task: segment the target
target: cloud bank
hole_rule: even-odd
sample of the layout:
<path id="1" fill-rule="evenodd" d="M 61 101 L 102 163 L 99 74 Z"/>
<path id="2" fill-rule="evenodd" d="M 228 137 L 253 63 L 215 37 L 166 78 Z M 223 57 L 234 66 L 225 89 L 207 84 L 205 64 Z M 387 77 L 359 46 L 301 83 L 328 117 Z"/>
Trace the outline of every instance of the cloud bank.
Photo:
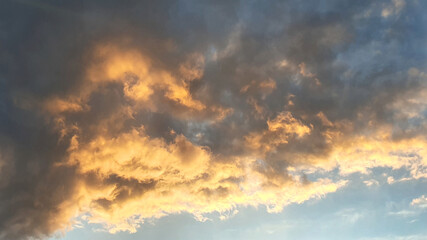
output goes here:
<path id="1" fill-rule="evenodd" d="M 0 239 L 44 238 L 58 231 L 68 231 L 81 216 L 88 222 L 101 224 L 112 233 L 123 231 L 135 232 L 145 220 L 183 212 L 191 213 L 200 221 L 206 220 L 209 213 L 219 213 L 222 219 L 239 206 L 266 206 L 269 212 L 279 212 L 287 205 L 325 196 L 345 186 L 351 173 L 367 173 L 377 167 L 409 170 L 411 179 L 427 178 L 427 95 L 425 5 L 422 1 L 289 1 L 221 1 L 217 2 L 183 1 L 122 1 L 20 1 L 2 1 L 0 10 Z M 330 171 L 338 171 L 339 178 L 328 176 Z"/>

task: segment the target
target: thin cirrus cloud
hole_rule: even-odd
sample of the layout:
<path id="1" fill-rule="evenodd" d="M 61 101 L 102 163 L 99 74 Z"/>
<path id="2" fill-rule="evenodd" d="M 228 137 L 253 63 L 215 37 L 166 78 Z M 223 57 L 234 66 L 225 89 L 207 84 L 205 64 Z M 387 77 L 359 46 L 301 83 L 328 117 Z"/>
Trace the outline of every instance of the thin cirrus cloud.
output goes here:
<path id="1" fill-rule="evenodd" d="M 296 1 L 240 2 L 161 1 L 157 2 L 10 1 L 1 2 L 0 135 L 0 239 L 46 238 L 58 231 L 70 231 L 82 217 L 89 223 L 99 224 L 111 234 L 122 231 L 135 232 L 146 220 L 186 212 L 203 222 L 210 213 L 220 213 L 220 220 L 227 220 L 227 214 L 238 215 L 238 207 L 263 206 L 271 213 L 279 213 L 287 206 L 325 197 L 346 187 L 355 173 L 367 175 L 377 168 L 408 171 L 405 181 L 427 178 L 426 103 L 427 84 L 424 16 L 425 3 L 418 1 L 317 1 L 300 3 Z M 425 197 L 421 194 L 410 203 L 423 209 Z M 364 181 L 369 188 L 383 184 L 373 179 Z M 389 175 L 389 185 L 397 181 Z"/>

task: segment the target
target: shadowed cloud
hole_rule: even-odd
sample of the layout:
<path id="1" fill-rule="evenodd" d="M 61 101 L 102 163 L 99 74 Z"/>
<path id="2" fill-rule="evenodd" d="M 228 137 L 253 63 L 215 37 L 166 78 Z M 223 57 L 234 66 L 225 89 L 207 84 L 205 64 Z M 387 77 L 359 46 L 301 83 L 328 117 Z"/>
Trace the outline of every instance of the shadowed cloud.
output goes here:
<path id="1" fill-rule="evenodd" d="M 100 223 L 108 232 L 134 231 L 148 219 L 186 212 L 205 222 L 208 213 L 234 213 L 239 206 L 266 206 L 268 212 L 279 212 L 290 203 L 302 203 L 312 198 L 320 198 L 345 186 L 351 173 L 365 174 L 375 167 L 406 168 L 410 173 L 409 179 L 427 178 L 427 91 L 425 10 L 427 5 L 422 1 L 275 1 L 120 1 L 21 1 L 5 0 L 0 3 L 0 239 L 44 238 L 56 232 L 72 230 L 75 220 L 84 215 L 88 223 Z M 320 174 L 338 171 L 338 179 Z M 412 203 L 423 206 L 425 198 L 418 198 Z"/>

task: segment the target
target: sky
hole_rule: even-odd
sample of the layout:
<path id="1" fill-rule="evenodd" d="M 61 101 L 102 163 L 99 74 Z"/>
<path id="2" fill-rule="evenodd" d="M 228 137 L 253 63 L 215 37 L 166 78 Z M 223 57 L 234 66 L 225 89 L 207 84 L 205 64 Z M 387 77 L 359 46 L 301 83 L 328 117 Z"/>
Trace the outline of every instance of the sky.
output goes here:
<path id="1" fill-rule="evenodd" d="M 304 239 L 427 240 L 427 27 L 427 0 L 322 0 L 238 1 L 162 0 L 158 1 L 110 0 L 2 0 L 0 4 L 0 240 L 45 239 L 49 240 L 218 239 Z"/>

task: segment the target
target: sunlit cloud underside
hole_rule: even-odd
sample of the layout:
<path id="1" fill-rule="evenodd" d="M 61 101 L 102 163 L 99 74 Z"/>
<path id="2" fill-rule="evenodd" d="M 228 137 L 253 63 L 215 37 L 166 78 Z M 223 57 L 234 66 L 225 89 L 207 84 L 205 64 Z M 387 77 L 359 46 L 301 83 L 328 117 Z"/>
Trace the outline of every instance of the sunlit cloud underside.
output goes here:
<path id="1" fill-rule="evenodd" d="M 96 227 L 96 231 L 112 234 L 137 232 L 149 222 L 181 214 L 188 215 L 201 222 L 227 221 L 250 209 L 274 215 L 293 205 L 309 209 L 308 201 L 319 203 L 340 192 L 363 192 L 373 188 L 384 189 L 396 184 L 423 185 L 427 176 L 427 96 L 425 2 L 413 0 L 371 1 L 346 1 L 208 2 L 192 1 L 162 2 L 98 2 L 10 1 L 1 2 L 0 67 L 0 239 L 24 239 L 62 237 L 74 229 Z M 413 217 L 427 210 L 427 189 L 414 187 L 415 195 L 399 196 L 390 194 L 387 216 Z M 335 214 L 351 225 L 368 214 L 351 208 L 342 209 L 337 205 Z M 393 233 L 368 239 L 427 239 L 419 230 L 399 236 Z M 263 229 L 296 229 L 313 220 L 299 220 L 292 223 L 269 225 Z M 406 206 L 390 207 L 397 198 L 404 198 Z"/>

